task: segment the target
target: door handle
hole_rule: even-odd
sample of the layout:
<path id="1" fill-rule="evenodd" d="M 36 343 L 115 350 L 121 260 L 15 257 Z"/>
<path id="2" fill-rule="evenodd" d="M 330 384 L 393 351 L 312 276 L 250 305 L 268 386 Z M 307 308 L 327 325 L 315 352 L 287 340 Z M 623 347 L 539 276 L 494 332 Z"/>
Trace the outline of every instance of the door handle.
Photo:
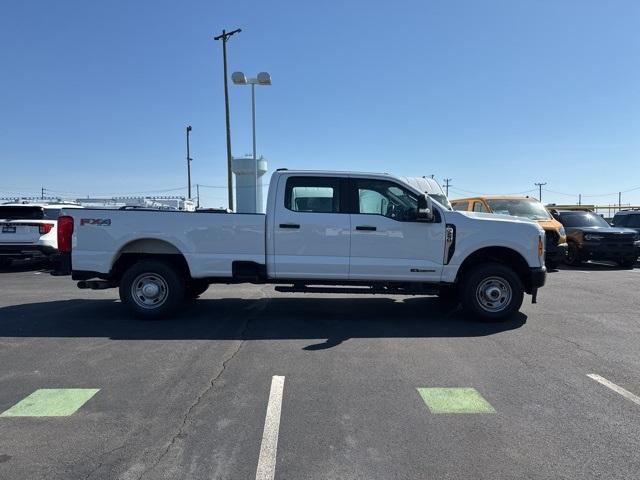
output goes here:
<path id="1" fill-rule="evenodd" d="M 377 227 L 373 226 L 356 226 L 356 230 L 365 231 L 376 231 L 377 229 Z"/>
<path id="2" fill-rule="evenodd" d="M 279 224 L 279 227 L 285 229 L 299 229 L 301 225 L 297 224 L 287 223 L 285 224 Z"/>

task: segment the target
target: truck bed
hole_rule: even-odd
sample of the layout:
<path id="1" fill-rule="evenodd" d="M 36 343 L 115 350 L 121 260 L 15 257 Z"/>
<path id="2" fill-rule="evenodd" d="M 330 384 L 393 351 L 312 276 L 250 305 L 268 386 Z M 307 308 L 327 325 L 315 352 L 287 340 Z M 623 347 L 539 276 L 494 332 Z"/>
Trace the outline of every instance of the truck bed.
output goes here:
<path id="1" fill-rule="evenodd" d="M 73 271 L 86 271 L 108 273 L 115 260 L 123 253 L 145 252 L 150 253 L 182 253 L 189 266 L 191 277 L 196 278 L 213 277 L 232 277 L 232 261 L 246 261 L 265 264 L 265 214 L 246 214 L 203 212 L 93 209 L 64 209 L 62 215 L 74 217 L 72 264 Z"/>

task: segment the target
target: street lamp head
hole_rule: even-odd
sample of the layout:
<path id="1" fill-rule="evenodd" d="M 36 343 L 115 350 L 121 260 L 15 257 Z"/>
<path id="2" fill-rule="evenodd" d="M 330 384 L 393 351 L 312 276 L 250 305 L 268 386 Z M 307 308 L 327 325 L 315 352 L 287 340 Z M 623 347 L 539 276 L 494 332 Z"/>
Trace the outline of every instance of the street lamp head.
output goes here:
<path id="1" fill-rule="evenodd" d="M 188 125 L 186 129 L 188 133 L 189 132 L 192 131 L 192 126 Z"/>
<path id="2" fill-rule="evenodd" d="M 270 85 L 272 84 L 270 74 L 266 72 L 259 72 L 257 76 L 258 83 L 261 85 Z"/>
<path id="3" fill-rule="evenodd" d="M 245 74 L 242 72 L 237 71 L 232 73 L 232 82 L 237 85 L 245 85 L 248 83 Z"/>

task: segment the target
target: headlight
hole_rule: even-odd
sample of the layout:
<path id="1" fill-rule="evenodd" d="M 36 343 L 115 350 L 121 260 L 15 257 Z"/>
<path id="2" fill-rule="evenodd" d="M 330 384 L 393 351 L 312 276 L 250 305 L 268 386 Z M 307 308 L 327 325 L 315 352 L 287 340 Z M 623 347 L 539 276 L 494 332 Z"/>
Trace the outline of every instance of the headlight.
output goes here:
<path id="1" fill-rule="evenodd" d="M 603 239 L 605 237 L 601 235 L 591 234 L 586 234 L 584 238 L 588 241 L 599 241 Z"/>
<path id="2" fill-rule="evenodd" d="M 562 236 L 566 236 L 566 232 L 563 226 L 561 226 L 559 230 L 559 234 L 562 238 Z"/>

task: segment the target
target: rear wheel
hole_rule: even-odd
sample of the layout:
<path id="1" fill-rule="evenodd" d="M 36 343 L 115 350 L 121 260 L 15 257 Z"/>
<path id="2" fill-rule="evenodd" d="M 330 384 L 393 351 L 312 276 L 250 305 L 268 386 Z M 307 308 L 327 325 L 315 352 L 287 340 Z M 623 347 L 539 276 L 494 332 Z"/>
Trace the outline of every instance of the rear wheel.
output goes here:
<path id="1" fill-rule="evenodd" d="M 461 300 L 464 309 L 481 319 L 487 321 L 498 321 L 505 320 L 519 310 L 523 300 L 524 290 L 522 283 L 516 273 L 510 268 L 498 263 L 486 263 L 475 266 L 467 272 L 461 286 Z"/>
<path id="2" fill-rule="evenodd" d="M 120 300 L 139 318 L 151 320 L 168 316 L 176 310 L 185 296 L 185 289 L 184 280 L 174 267 L 164 262 L 155 260 L 143 260 L 131 266 L 123 275 L 119 287 Z"/>

